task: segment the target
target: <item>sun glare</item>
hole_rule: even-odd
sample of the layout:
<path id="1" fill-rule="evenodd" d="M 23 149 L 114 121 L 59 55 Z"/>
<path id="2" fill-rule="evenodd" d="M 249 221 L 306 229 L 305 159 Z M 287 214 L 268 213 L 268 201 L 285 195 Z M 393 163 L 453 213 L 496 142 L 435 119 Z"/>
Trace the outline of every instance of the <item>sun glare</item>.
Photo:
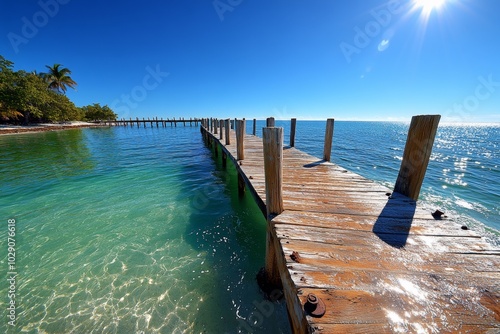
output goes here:
<path id="1" fill-rule="evenodd" d="M 414 6 L 416 9 L 420 9 L 423 13 L 430 14 L 433 10 L 438 10 L 445 4 L 446 0 L 414 0 Z"/>

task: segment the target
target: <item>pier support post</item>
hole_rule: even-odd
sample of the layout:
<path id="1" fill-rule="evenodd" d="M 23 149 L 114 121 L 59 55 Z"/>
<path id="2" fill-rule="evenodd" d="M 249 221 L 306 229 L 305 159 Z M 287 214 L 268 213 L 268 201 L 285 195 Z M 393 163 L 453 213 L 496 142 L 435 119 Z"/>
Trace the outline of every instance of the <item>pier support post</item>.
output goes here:
<path id="1" fill-rule="evenodd" d="M 441 115 L 419 115 L 412 117 L 411 123 L 409 129 L 400 169 L 394 189 L 394 191 L 404 195 L 416 201 L 418 199 L 421 187 L 427 168 L 431 154 L 434 141 Z"/>
<path id="2" fill-rule="evenodd" d="M 256 136 L 256 120 L 254 117 L 253 122 L 253 133 L 252 131 L 253 136 Z"/>
<path id="3" fill-rule="evenodd" d="M 224 150 L 220 150 L 222 151 L 222 165 L 225 169 L 227 165 L 227 154 Z"/>
<path id="4" fill-rule="evenodd" d="M 327 161 L 331 161 L 331 154 L 333 137 L 334 127 L 334 118 L 329 118 L 331 119 L 327 119 L 327 121 L 325 133 L 325 138 L 324 149 L 323 160 Z"/>
<path id="5" fill-rule="evenodd" d="M 290 147 L 294 147 L 295 145 L 295 141 L 296 123 L 296 118 L 292 118 L 291 120 L 291 124 L 290 141 Z"/>
<path id="6" fill-rule="evenodd" d="M 236 131 L 237 151 L 237 160 L 244 160 L 244 138 L 246 130 L 245 127 L 245 120 L 237 120 L 236 127 Z"/>
<path id="7" fill-rule="evenodd" d="M 219 120 L 215 119 L 214 119 L 213 123 L 214 121 L 213 130 L 215 135 L 219 134 L 218 133 L 218 121 Z"/>
<path id="8" fill-rule="evenodd" d="M 275 127 L 275 121 L 274 117 L 270 117 L 266 119 L 266 126 L 269 127 Z"/>
<path id="9" fill-rule="evenodd" d="M 223 138 L 224 120 L 223 122 L 223 120 L 219 120 L 219 139 L 222 140 Z"/>
<path id="10" fill-rule="evenodd" d="M 243 176 L 238 171 L 238 193 L 241 197 L 242 196 L 245 194 L 245 182 Z"/>
<path id="11" fill-rule="evenodd" d="M 265 270 L 268 283 L 278 286 L 281 285 L 275 245 L 278 241 L 275 237 L 273 218 L 284 211 L 282 186 L 283 176 L 283 169 L 282 165 L 283 159 L 283 128 L 267 127 L 263 129 L 263 145 L 264 161 L 265 179 L 266 193 L 267 225 L 267 232 Z"/>
<path id="12" fill-rule="evenodd" d="M 230 145 L 230 119 L 226 119 L 225 122 L 225 141 L 226 145 Z"/>

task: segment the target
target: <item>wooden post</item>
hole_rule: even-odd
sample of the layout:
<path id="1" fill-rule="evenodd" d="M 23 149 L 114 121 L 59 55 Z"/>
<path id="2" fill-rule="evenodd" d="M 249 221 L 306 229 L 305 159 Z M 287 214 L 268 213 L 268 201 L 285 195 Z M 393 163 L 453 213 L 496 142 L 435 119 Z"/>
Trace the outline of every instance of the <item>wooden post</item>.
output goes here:
<path id="1" fill-rule="evenodd" d="M 222 152 L 222 166 L 225 168 L 227 164 L 227 155 L 225 151 L 223 149 Z"/>
<path id="2" fill-rule="evenodd" d="M 266 259 L 265 266 L 266 277 L 269 283 L 278 286 L 281 284 L 278 266 L 277 265 L 277 255 L 275 251 L 275 245 L 278 241 L 275 237 L 274 225 L 272 221 L 273 218 L 284 211 L 282 187 L 283 173 L 282 163 L 283 161 L 283 128 L 267 127 L 263 129 L 263 146 L 266 193 L 267 225 Z"/>
<path id="3" fill-rule="evenodd" d="M 217 135 L 218 133 L 218 120 L 216 119 L 214 119 L 214 126 L 213 131 L 214 129 L 214 134 Z"/>
<path id="4" fill-rule="evenodd" d="M 394 191 L 404 195 L 416 201 L 418 199 L 422 183 L 424 178 L 431 154 L 434 141 L 441 115 L 419 115 L 412 117 L 411 123 L 409 129 L 407 139 L 399 173 L 395 184 Z"/>
<path id="5" fill-rule="evenodd" d="M 223 120 L 219 120 L 219 131 L 220 129 L 219 133 L 220 131 L 219 135 L 219 139 L 222 140 L 223 138 L 223 134 L 224 122 Z"/>
<path id="6" fill-rule="evenodd" d="M 266 122 L 266 126 L 269 127 L 275 127 L 275 121 L 274 117 L 271 117 L 267 118 Z"/>
<path id="7" fill-rule="evenodd" d="M 241 196 L 245 194 L 246 186 L 243 176 L 238 171 L 238 194 Z"/>
<path id="8" fill-rule="evenodd" d="M 236 129 L 237 152 L 237 160 L 244 160 L 244 146 L 245 126 L 245 120 L 238 120 L 236 124 L 237 124 Z"/>
<path id="9" fill-rule="evenodd" d="M 331 154 L 333 137 L 334 127 L 334 118 L 329 118 L 331 119 L 327 119 L 327 121 L 325 133 L 325 138 L 324 149 L 323 160 L 328 161 L 332 160 L 331 159 Z"/>
<path id="10" fill-rule="evenodd" d="M 226 119 L 225 124 L 225 141 L 226 145 L 230 145 L 230 119 Z"/>
<path id="11" fill-rule="evenodd" d="M 253 122 L 253 136 L 257 135 L 256 134 L 256 120 L 254 117 Z"/>
<path id="12" fill-rule="evenodd" d="M 290 141 L 290 147 L 294 147 L 295 145 L 295 141 L 296 123 L 296 118 L 292 118 L 291 120 L 291 124 Z"/>

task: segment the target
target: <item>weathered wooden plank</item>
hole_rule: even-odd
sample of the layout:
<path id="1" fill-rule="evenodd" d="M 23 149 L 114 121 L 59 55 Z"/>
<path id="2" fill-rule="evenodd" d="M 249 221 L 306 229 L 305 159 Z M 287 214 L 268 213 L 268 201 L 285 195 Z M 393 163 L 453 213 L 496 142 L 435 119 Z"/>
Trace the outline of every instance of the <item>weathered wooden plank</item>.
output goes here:
<path id="1" fill-rule="evenodd" d="M 370 216 L 337 214 L 327 214 L 314 212 L 285 210 L 280 216 L 275 218 L 276 223 L 284 223 L 292 225 L 319 227 L 338 229 L 347 229 L 351 230 L 373 232 L 374 225 L 378 222 L 377 231 L 381 233 L 402 233 L 423 234 L 441 236 L 464 236 L 481 238 L 478 234 L 471 230 L 463 230 L 460 225 L 449 219 L 445 219 L 437 220 L 430 217 L 426 219 L 408 218 L 404 219 L 398 218 Z"/>
<path id="2" fill-rule="evenodd" d="M 426 295 L 418 295 L 419 291 L 414 291 L 411 282 L 405 282 L 393 290 L 386 289 L 383 294 L 379 294 L 356 290 L 314 289 L 306 288 L 301 290 L 300 300 L 303 305 L 309 293 L 313 293 L 330 306 L 324 316 L 320 318 L 306 317 L 313 328 L 330 324 L 388 324 L 393 333 L 421 332 L 440 333 L 444 329 L 456 332 L 465 326 L 478 326 L 490 328 L 498 328 L 493 311 L 481 305 L 474 305 L 467 300 L 462 304 L 452 296 L 448 297 L 448 302 L 444 300 L 439 300 L 439 304 L 428 303 Z"/>

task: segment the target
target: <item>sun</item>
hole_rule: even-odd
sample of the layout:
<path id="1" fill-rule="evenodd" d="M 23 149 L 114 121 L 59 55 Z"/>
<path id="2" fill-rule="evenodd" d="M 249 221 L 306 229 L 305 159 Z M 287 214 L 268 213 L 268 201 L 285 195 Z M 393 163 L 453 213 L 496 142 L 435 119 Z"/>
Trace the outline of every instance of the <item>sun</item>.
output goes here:
<path id="1" fill-rule="evenodd" d="M 423 13 L 430 14 L 433 10 L 438 10 L 442 7 L 443 7 L 446 2 L 446 0 L 413 0 L 413 7 L 416 9 L 420 9 Z"/>

